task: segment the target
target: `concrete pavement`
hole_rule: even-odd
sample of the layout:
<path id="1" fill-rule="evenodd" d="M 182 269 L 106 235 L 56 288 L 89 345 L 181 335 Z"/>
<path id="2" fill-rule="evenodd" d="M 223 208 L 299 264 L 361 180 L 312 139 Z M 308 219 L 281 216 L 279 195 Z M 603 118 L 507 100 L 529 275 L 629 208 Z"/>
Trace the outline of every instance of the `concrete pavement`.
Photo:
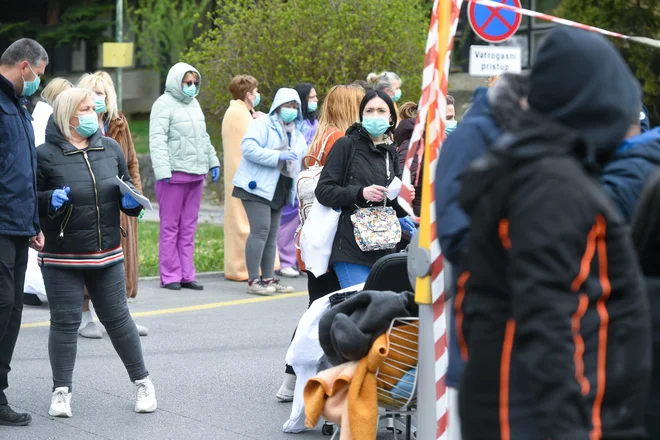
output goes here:
<path id="1" fill-rule="evenodd" d="M 16 408 L 32 413 L 33 425 L 23 428 L 0 427 L 0 440 L 84 440 L 107 439 L 173 440 L 324 439 L 319 430 L 295 435 L 282 433 L 282 426 L 289 416 L 291 405 L 276 402 L 275 395 L 283 375 L 283 361 L 293 330 L 307 305 L 306 278 L 289 281 L 299 293 L 272 297 L 251 296 L 244 293 L 245 284 L 227 281 L 217 275 L 198 279 L 206 286 L 203 292 L 182 290 L 177 292 L 161 289 L 155 280 L 141 280 L 138 298 L 129 305 L 136 322 L 149 328 L 150 335 L 142 340 L 146 363 L 156 387 L 159 409 L 155 414 L 136 414 L 132 411 L 133 387 L 106 333 L 103 340 L 78 339 L 78 355 L 74 377 L 71 419 L 54 419 L 48 415 L 52 385 L 48 353 L 48 307 L 26 307 L 10 376 L 9 400 Z M 382 431 L 377 439 L 391 439 L 392 435 Z"/>

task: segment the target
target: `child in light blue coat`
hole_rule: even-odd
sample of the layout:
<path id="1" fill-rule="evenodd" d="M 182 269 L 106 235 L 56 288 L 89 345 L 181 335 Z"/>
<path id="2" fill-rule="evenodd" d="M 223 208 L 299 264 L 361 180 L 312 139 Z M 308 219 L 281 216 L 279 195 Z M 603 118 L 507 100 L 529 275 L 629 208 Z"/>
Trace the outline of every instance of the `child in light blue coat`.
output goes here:
<path id="1" fill-rule="evenodd" d="M 289 293 L 293 291 L 293 287 L 280 285 L 274 274 L 274 264 L 277 246 L 277 235 L 283 208 L 286 203 L 293 205 L 295 198 L 295 181 L 301 169 L 301 161 L 308 147 L 301 129 L 303 121 L 299 95 L 294 89 L 280 88 L 276 95 L 268 116 L 254 120 L 249 127 L 243 139 L 241 147 L 243 156 L 232 182 L 234 186 L 232 196 L 239 198 L 244 205 L 250 226 L 250 232 L 246 244 L 246 260 L 249 279 L 247 289 L 248 293 L 265 295 L 275 293 Z"/>

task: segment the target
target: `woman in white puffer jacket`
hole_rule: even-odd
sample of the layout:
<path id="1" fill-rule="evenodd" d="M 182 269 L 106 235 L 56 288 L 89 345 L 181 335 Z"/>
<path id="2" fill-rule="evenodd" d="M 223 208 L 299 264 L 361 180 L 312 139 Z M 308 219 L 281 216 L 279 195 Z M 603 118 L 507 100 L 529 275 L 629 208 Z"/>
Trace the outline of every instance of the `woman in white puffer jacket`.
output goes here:
<path id="1" fill-rule="evenodd" d="M 213 183 L 218 180 L 220 173 L 219 160 L 206 130 L 205 117 L 196 98 L 200 90 L 201 76 L 195 68 L 185 63 L 177 63 L 169 71 L 166 82 L 165 93 L 158 98 L 152 107 L 150 119 L 150 148 L 152 164 L 157 182 L 155 187 L 159 205 L 160 224 L 159 263 L 161 286 L 173 290 L 184 288 L 202 291 L 203 287 L 195 281 L 194 254 L 194 241 L 205 176 L 211 171 Z"/>

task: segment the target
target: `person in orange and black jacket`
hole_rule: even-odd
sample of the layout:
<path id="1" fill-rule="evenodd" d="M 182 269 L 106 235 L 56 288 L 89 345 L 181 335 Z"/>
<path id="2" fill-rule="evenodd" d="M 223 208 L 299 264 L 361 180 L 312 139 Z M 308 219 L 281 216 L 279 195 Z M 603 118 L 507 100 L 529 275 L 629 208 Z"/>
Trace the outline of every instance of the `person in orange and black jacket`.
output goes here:
<path id="1" fill-rule="evenodd" d="M 486 155 L 474 162 L 464 175 L 459 201 L 471 220 L 467 255 L 462 259 L 456 299 L 457 329 L 462 355 L 467 361 L 460 384 L 459 403 L 463 440 L 536 440 L 645 439 L 644 414 L 651 368 L 650 316 L 641 273 L 629 229 L 594 177 L 614 153 L 632 123 L 639 118 L 640 86 L 615 48 L 602 36 L 562 26 L 553 30 L 540 48 L 531 72 L 528 106 L 515 133 L 504 135 Z"/>

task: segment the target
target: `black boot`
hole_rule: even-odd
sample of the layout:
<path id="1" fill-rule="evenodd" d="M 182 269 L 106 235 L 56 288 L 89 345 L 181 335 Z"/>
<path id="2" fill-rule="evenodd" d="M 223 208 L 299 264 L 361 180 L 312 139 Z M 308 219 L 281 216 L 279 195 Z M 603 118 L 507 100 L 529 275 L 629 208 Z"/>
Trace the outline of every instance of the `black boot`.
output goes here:
<path id="1" fill-rule="evenodd" d="M 17 413 L 6 404 L 4 405 L 0 405 L 0 425 L 11 426 L 26 426 L 30 424 L 32 420 L 31 415 L 26 413 Z"/>
<path id="2" fill-rule="evenodd" d="M 181 283 L 181 287 L 183 288 L 201 291 L 202 290 L 205 288 L 200 284 L 199 284 L 195 281 L 191 281 L 193 282 L 183 282 Z"/>

